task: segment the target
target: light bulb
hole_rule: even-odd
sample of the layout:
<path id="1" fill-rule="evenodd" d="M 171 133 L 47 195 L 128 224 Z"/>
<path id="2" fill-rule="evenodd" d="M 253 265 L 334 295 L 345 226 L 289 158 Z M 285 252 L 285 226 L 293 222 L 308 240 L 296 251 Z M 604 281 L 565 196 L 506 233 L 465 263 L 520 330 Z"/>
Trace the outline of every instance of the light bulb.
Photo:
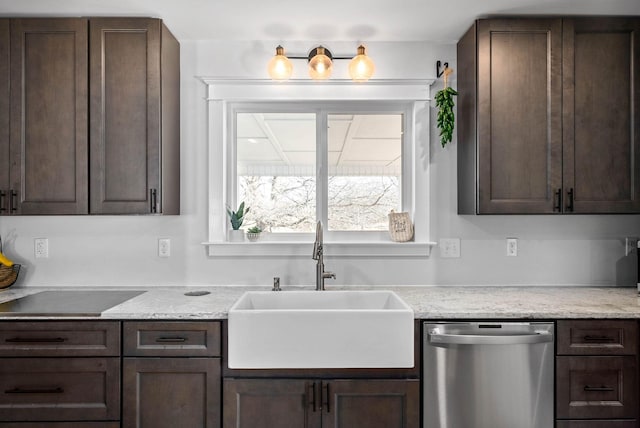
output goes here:
<path id="1" fill-rule="evenodd" d="M 281 80 L 279 81 L 288 80 L 291 76 L 293 71 L 293 67 L 290 61 L 284 54 L 284 50 L 282 46 L 276 46 L 276 54 L 269 62 L 267 67 L 270 77 L 274 80 Z"/>
<path id="2" fill-rule="evenodd" d="M 375 66 L 373 62 L 365 53 L 365 47 L 361 45 L 357 49 L 357 54 L 351 61 L 349 65 L 349 74 L 352 80 L 359 82 L 365 82 L 371 78 L 375 70 Z"/>
<path id="3" fill-rule="evenodd" d="M 330 57 L 326 55 L 324 47 L 320 46 L 316 48 L 316 53 L 309 62 L 309 74 L 311 78 L 317 80 L 321 80 L 328 79 L 332 72 L 332 61 Z"/>

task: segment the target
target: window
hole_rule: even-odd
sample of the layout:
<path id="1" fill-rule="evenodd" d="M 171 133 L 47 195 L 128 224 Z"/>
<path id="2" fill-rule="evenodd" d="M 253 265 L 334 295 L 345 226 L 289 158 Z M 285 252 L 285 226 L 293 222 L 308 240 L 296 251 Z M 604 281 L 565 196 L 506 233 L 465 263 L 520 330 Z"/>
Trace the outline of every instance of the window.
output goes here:
<path id="1" fill-rule="evenodd" d="M 236 174 L 237 180 L 237 201 L 244 201 L 250 210 L 246 217 L 246 228 L 257 224 L 264 232 L 279 233 L 314 232 L 316 219 L 316 113 L 263 113 L 259 110 L 255 112 L 236 112 L 236 133 L 235 146 L 237 154 Z"/>
<path id="2" fill-rule="evenodd" d="M 208 192 L 209 232 L 206 244 L 209 256 L 271 256 L 308 257 L 317 219 L 323 221 L 327 256 L 374 256 L 427 257 L 433 244 L 429 241 L 429 87 L 433 81 L 417 80 L 394 80 L 370 82 L 366 85 L 336 80 L 321 83 L 302 81 L 281 82 L 202 78 L 207 87 L 208 160 L 209 186 Z M 270 231 L 256 243 L 227 242 L 229 224 L 225 207 L 236 208 L 242 200 L 251 207 L 242 229 L 258 224 Z M 415 222 L 414 242 L 399 244 L 392 242 L 387 231 L 388 213 L 392 209 L 408 211 Z"/>
<path id="3" fill-rule="evenodd" d="M 411 209 L 411 201 L 402 201 L 403 189 L 410 181 L 403 178 L 403 151 L 409 151 L 404 137 L 405 120 L 411 107 L 406 103 L 374 102 L 365 104 L 349 102 L 337 104 L 312 102 L 291 104 L 283 103 L 235 103 L 230 105 L 229 112 L 230 127 L 233 131 L 229 151 L 236 154 L 234 179 L 237 184 L 230 190 L 230 197 L 235 192 L 235 206 L 242 201 L 250 208 L 243 225 L 245 229 L 256 225 L 273 235 L 282 235 L 289 239 L 295 239 L 294 235 L 285 234 L 314 233 L 317 220 L 322 221 L 327 233 L 360 232 L 360 239 L 379 240 L 388 228 L 388 212 Z"/>
<path id="4" fill-rule="evenodd" d="M 375 105 L 379 111 L 360 111 L 363 106 L 343 105 L 338 109 L 314 104 L 296 106 L 296 112 L 287 112 L 285 107 L 274 104 L 253 106 L 240 104 L 232 106 L 235 123 L 237 201 L 244 201 L 251 209 L 247 215 L 244 227 L 259 226 L 265 231 L 273 233 L 310 233 L 315 231 L 316 222 L 321 219 L 327 230 L 347 232 L 387 231 L 387 215 L 391 210 L 402 211 L 401 189 L 402 181 L 403 112 L 398 112 L 398 106 L 384 103 Z M 306 108 L 312 112 L 299 112 Z"/>
<path id="5" fill-rule="evenodd" d="M 327 223 L 329 230 L 344 231 L 384 231 L 388 229 L 388 213 L 392 210 L 398 211 L 402 209 L 401 192 L 402 181 L 403 113 L 380 113 L 378 114 L 328 114 L 328 202 L 327 206 L 328 214 Z"/>

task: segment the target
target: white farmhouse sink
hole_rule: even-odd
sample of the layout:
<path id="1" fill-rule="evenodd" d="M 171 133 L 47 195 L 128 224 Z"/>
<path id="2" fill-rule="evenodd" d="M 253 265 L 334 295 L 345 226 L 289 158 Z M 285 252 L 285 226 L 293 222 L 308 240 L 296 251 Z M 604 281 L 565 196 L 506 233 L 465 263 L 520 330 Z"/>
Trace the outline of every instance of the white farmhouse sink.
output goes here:
<path id="1" fill-rule="evenodd" d="M 414 312 L 392 291 L 358 291 L 317 291 L 247 292 L 230 308 L 228 326 L 228 366 L 233 369 L 293 368 L 405 368 L 414 366 Z"/>

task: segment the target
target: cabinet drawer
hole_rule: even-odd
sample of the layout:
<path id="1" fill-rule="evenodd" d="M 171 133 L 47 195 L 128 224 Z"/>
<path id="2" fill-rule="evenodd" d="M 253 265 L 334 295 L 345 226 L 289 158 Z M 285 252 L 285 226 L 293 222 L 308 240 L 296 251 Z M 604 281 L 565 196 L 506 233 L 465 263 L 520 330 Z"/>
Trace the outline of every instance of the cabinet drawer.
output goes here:
<path id="1" fill-rule="evenodd" d="M 572 321 L 557 321 L 557 354 L 562 355 L 633 355 L 637 354 L 638 334 L 638 326 L 635 320 L 576 320 Z"/>
<path id="2" fill-rule="evenodd" d="M 120 331 L 119 322 L 86 322 L 82 321 L 68 322 L 11 322 L 0 322 L 0 357 L 15 357 L 24 356 L 28 357 L 91 356 L 120 356 Z"/>
<path id="3" fill-rule="evenodd" d="M 0 421 L 51 421 L 118 420 L 120 415 L 120 358 L 5 358 L 0 360 Z"/>
<path id="4" fill-rule="evenodd" d="M 199 322 L 160 322 L 147 321 L 143 322 L 124 322 L 123 331 L 123 352 L 125 356 L 191 356 L 195 357 L 206 356 L 220 356 L 221 352 L 220 323 L 215 321 Z"/>
<path id="5" fill-rule="evenodd" d="M 556 428 L 637 428 L 637 421 L 633 420 L 590 420 L 586 421 L 574 420 L 565 420 L 563 421 L 557 421 Z"/>
<path id="6" fill-rule="evenodd" d="M 556 357 L 556 403 L 557 419 L 597 419 L 636 418 L 638 413 L 637 365 L 635 356 L 628 356 L 570 357 Z"/>

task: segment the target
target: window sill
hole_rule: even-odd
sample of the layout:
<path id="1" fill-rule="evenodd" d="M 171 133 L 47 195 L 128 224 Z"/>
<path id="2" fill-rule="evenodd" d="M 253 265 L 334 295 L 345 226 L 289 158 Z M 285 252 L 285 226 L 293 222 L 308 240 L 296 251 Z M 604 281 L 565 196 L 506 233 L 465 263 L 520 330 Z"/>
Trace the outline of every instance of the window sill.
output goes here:
<path id="1" fill-rule="evenodd" d="M 433 246 L 438 245 L 434 242 L 406 242 L 402 243 L 394 242 L 324 242 L 325 257 L 391 257 L 422 258 L 429 257 Z M 202 244 L 207 247 L 208 255 L 212 257 L 266 257 L 281 256 L 306 258 L 311 257 L 314 242 L 276 241 L 260 241 L 256 242 L 203 242 Z"/>

